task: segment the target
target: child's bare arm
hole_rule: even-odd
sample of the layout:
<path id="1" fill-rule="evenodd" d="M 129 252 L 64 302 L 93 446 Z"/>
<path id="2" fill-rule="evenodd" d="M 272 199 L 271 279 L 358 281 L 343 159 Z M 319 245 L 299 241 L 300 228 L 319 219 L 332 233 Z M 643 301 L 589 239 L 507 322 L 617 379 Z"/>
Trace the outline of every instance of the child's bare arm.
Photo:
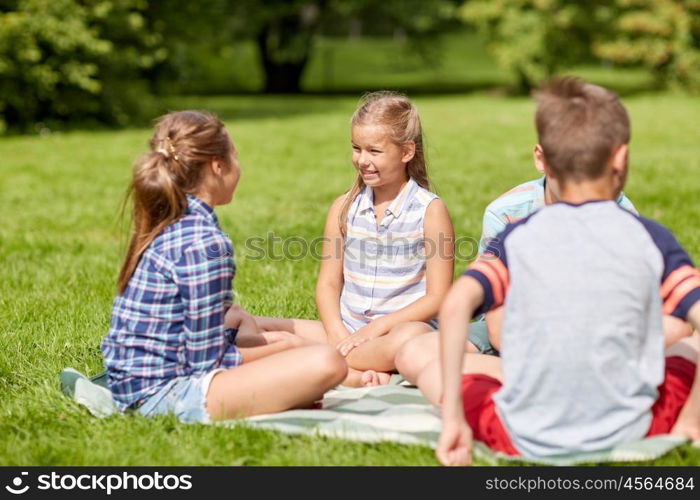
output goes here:
<path id="1" fill-rule="evenodd" d="M 241 308 L 241 315 L 239 324 L 238 329 L 238 335 L 242 334 L 251 336 L 254 335 L 259 335 L 260 331 L 255 320 L 253 316 L 246 311 Z"/>
<path id="2" fill-rule="evenodd" d="M 226 313 L 224 320 L 224 324 L 225 328 L 230 329 L 238 329 L 240 325 L 243 315 L 243 309 L 238 305 L 232 304 Z"/>
<path id="3" fill-rule="evenodd" d="M 484 292 L 480 282 L 469 276 L 463 276 L 456 281 L 445 299 L 440 311 L 440 347 L 443 395 L 442 412 L 443 428 L 436 452 L 437 458 L 445 465 L 468 465 L 471 461 L 472 433 L 464 418 L 461 391 L 461 380 L 463 357 L 470 319 L 484 299 Z"/>
<path id="4" fill-rule="evenodd" d="M 670 433 L 684 435 L 694 440 L 700 440 L 700 369 L 697 368 L 700 366 L 700 349 L 696 342 L 694 348 L 696 352 L 696 370 L 694 382 L 689 396 L 674 426 Z M 690 309 L 687 317 L 689 321 L 696 329 L 700 329 L 700 301 L 697 301 Z"/>
<path id="5" fill-rule="evenodd" d="M 339 215 L 346 195 L 342 195 L 334 201 L 328 213 L 324 231 L 324 237 L 320 269 L 316 289 L 316 301 L 320 316 L 330 345 L 335 345 L 350 335 L 342 322 L 340 312 L 340 296 L 343 284 L 343 267 L 344 241 L 339 225 Z"/>
<path id="6" fill-rule="evenodd" d="M 253 316 L 246 311 L 239 305 L 233 304 L 226 313 L 225 318 L 225 328 L 234 328 L 238 330 L 235 342 L 238 347 L 251 347 L 263 345 L 267 343 L 265 339 L 260 333 L 257 325 Z"/>
<path id="7" fill-rule="evenodd" d="M 692 334 L 693 329 L 689 323 L 671 315 L 665 315 L 662 317 L 665 346 L 667 347 Z"/>

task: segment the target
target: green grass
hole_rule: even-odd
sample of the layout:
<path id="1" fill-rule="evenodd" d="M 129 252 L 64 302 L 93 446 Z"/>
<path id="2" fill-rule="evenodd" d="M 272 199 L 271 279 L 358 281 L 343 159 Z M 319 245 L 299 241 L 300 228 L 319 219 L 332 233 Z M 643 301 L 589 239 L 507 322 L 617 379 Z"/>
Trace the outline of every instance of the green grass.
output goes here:
<path id="1" fill-rule="evenodd" d="M 92 374 L 102 369 L 98 344 L 107 330 L 115 280 L 124 245 L 118 220 L 119 207 L 129 178 L 131 161 L 145 148 L 150 130 L 128 130 L 116 132 L 83 132 L 0 139 L 0 353 L 0 465 L 318 465 L 436 465 L 431 449 L 423 447 L 359 444 L 327 439 L 291 437 L 269 432 L 180 424 L 169 418 L 114 417 L 97 421 L 59 393 L 57 375 L 67 365 Z M 217 111 L 224 117 L 239 150 L 243 176 L 233 204 L 218 209 L 222 226 L 236 244 L 238 269 L 235 285 L 238 300 L 253 313 L 279 316 L 317 318 L 313 297 L 317 263 L 311 256 L 298 261 L 254 260 L 254 252 L 246 249 L 245 238 L 274 234 L 281 237 L 300 236 L 309 240 L 321 234 L 326 210 L 332 199 L 348 187 L 352 181 L 348 121 L 357 99 L 344 97 L 221 97 L 180 99 L 165 104 L 171 108 L 200 107 Z M 535 137 L 532 125 L 533 102 L 523 99 L 474 94 L 416 98 L 424 122 L 432 180 L 450 210 L 458 236 L 478 238 L 485 204 L 512 186 L 536 176 L 530 153 Z M 633 125 L 630 178 L 626 192 L 641 212 L 669 226 L 696 261 L 700 258 L 700 234 L 697 230 L 697 194 L 700 190 L 700 147 L 697 136 L 696 101 L 679 96 L 639 94 L 626 99 Z M 654 463 L 661 465 L 700 463 L 700 451 L 687 446 Z M 464 247 L 457 268 L 462 269 L 472 252 Z"/>

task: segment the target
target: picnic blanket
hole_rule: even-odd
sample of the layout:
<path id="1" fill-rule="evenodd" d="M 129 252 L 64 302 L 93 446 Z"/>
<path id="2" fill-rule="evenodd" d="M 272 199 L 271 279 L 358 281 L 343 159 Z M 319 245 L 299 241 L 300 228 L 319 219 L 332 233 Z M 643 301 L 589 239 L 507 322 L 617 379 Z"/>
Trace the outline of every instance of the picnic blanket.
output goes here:
<path id="1" fill-rule="evenodd" d="M 364 442 L 390 441 L 406 444 L 422 445 L 435 448 L 441 429 L 439 410 L 427 402 L 417 388 L 400 385 L 400 379 L 393 377 L 390 385 L 367 388 L 349 388 L 341 386 L 327 393 L 322 402 L 322 409 L 304 410 L 292 410 L 275 414 L 257 416 L 239 420 L 218 421 L 212 425 L 232 427 L 241 425 L 293 434 L 315 435 Z M 660 435 L 597 452 L 581 453 L 525 460 L 519 457 L 511 457 L 491 450 L 482 443 L 476 441 L 473 452 L 475 460 L 488 464 L 525 462 L 546 465 L 560 465 L 564 466 L 588 463 L 621 462 L 639 462 L 653 460 L 689 441 L 681 436 Z M 68 368 L 61 373 L 61 386 L 63 391 L 95 416 L 105 417 L 118 413 L 104 380 L 91 380 L 75 370 Z M 693 444 L 700 447 L 700 441 Z"/>

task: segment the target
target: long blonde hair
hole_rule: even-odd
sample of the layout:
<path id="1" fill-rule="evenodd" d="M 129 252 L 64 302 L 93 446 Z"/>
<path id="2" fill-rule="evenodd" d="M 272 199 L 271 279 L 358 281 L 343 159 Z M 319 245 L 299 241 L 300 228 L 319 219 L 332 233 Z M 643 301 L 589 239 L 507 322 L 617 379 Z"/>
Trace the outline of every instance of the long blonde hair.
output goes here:
<path id="1" fill-rule="evenodd" d="M 417 184 L 426 189 L 431 189 L 427 171 L 421 122 L 417 109 L 405 95 L 388 91 L 380 91 L 365 94 L 362 98 L 351 119 L 351 126 L 364 125 L 379 125 L 386 128 L 392 141 L 401 147 L 411 141 L 415 143 L 415 155 L 407 164 L 407 173 Z M 346 232 L 348 212 L 353 201 L 365 186 L 363 179 L 359 173 L 351 188 L 347 193 L 341 209 L 338 222 L 343 236 Z"/>
<path id="2" fill-rule="evenodd" d="M 122 294 L 135 270 L 142 255 L 155 238 L 164 228 L 184 215 L 187 207 L 186 193 L 192 193 L 199 187 L 205 167 L 216 158 L 228 168 L 232 145 L 223 123 L 213 115 L 200 111 L 181 111 L 167 114 L 158 119 L 154 133 L 149 143 L 150 150 L 137 159 L 133 166 L 132 178 L 125 201 L 133 200 L 132 216 L 133 230 L 117 283 L 118 293 Z"/>

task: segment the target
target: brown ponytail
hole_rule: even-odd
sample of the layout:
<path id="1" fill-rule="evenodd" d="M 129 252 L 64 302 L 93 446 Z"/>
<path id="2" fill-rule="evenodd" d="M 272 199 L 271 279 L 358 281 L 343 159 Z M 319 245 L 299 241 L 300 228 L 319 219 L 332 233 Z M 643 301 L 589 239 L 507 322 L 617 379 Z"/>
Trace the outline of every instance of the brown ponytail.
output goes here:
<path id="1" fill-rule="evenodd" d="M 393 142 L 400 146 L 412 141 L 416 144 L 414 157 L 407 163 L 407 173 L 417 184 L 426 189 L 431 190 L 431 184 L 428 177 L 424 148 L 424 144 L 421 124 L 417 109 L 405 95 L 388 91 L 380 91 L 365 94 L 362 98 L 357 109 L 351 118 L 351 126 L 375 124 L 381 125 L 387 129 Z M 339 224 L 343 236 L 347 229 L 347 218 L 350 206 L 365 185 L 359 174 L 348 192 L 342 206 L 339 217 Z"/>
<path id="2" fill-rule="evenodd" d="M 132 178 L 125 203 L 133 199 L 132 219 L 134 227 L 117 282 L 118 294 L 123 293 L 142 255 L 155 238 L 164 228 L 184 215 L 187 207 L 186 193 L 195 192 L 201 182 L 204 169 L 212 160 L 217 159 L 227 165 L 233 147 L 223 124 L 219 119 L 205 112 L 197 111 L 181 111 L 167 114 L 158 120 L 154 133 L 149 143 L 150 150 L 134 162 Z"/>

